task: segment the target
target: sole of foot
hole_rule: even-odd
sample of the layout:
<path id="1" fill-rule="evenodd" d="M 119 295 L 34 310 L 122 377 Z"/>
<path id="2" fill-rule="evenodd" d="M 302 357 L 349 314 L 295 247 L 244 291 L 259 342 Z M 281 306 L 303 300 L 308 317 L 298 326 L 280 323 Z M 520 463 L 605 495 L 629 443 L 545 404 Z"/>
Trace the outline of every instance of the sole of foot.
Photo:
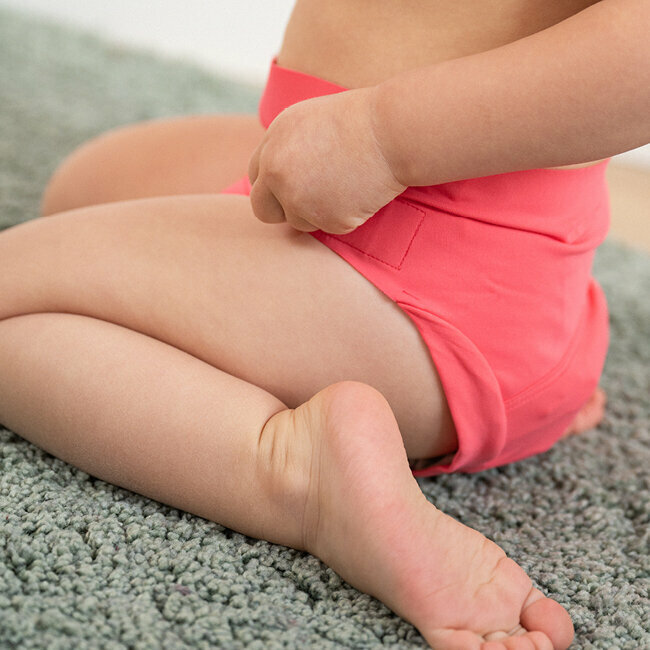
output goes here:
<path id="1" fill-rule="evenodd" d="M 370 386 L 355 382 L 340 382 L 324 389 L 292 413 L 292 425 L 309 433 L 313 445 L 308 489 L 304 514 L 305 547 L 355 587 L 375 597 L 414 625 L 435 650 L 565 650 L 573 639 L 573 627 L 566 609 L 537 590 L 525 572 L 496 545 L 478 532 L 445 515 L 426 499 L 412 475 L 397 423 L 386 399 Z"/>

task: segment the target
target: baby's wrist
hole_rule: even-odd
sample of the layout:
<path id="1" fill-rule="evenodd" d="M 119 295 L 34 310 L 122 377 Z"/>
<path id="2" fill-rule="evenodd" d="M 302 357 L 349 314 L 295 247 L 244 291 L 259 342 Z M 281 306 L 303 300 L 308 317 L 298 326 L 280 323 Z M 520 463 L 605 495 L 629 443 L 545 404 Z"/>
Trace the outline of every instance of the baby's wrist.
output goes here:
<path id="1" fill-rule="evenodd" d="M 421 184 L 417 182 L 418 175 L 412 149 L 409 156 L 409 146 L 405 147 L 403 140 L 400 136 L 401 129 L 399 122 L 399 108 L 396 101 L 394 89 L 390 88 L 389 84 L 383 83 L 369 89 L 370 113 L 373 131 L 377 146 L 396 181 L 405 187 Z"/>

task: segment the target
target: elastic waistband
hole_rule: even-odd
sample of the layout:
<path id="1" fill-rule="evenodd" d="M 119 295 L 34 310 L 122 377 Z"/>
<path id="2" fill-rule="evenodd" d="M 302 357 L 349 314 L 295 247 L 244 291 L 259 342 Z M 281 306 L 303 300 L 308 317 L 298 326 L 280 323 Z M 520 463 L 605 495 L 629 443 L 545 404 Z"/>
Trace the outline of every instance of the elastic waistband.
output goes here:
<path id="1" fill-rule="evenodd" d="M 264 128 L 268 128 L 272 121 L 286 108 L 301 101 L 315 97 L 338 93 L 347 90 L 346 88 L 311 75 L 279 66 L 274 58 L 271 66 L 266 85 L 259 106 L 259 117 Z"/>
<path id="2" fill-rule="evenodd" d="M 603 241 L 609 227 L 609 199 L 605 176 L 608 159 L 590 166 L 571 169 L 538 169 L 519 171 L 428 186 L 410 187 L 403 193 L 404 197 L 428 207 L 454 215 L 545 235 L 564 243 L 581 244 L 593 249 Z M 310 98 L 343 92 L 348 88 L 308 74 L 280 66 L 274 58 L 259 106 L 260 121 L 265 128 L 287 107 Z"/>

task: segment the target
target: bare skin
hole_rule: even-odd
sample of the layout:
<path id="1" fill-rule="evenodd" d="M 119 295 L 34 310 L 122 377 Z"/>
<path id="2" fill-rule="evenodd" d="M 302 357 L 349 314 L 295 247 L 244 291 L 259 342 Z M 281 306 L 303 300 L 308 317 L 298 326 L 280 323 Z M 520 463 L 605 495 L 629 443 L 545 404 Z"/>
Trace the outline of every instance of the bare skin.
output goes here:
<path id="1" fill-rule="evenodd" d="M 255 536 L 309 551 L 321 558 L 354 586 L 375 596 L 416 626 L 434 649 L 543 650 L 568 648 L 574 630 L 565 609 L 536 590 L 527 575 L 492 542 L 440 512 L 424 498 L 410 471 L 408 461 L 453 453 L 458 442 L 435 366 L 408 317 L 331 251 L 286 223 L 269 226 L 256 219 L 248 199 L 214 194 L 244 174 L 265 135 L 255 118 L 239 117 L 162 121 L 118 130 L 79 149 L 57 171 L 44 195 L 43 212 L 54 218 L 27 223 L 0 234 L 0 347 L 0 420 L 35 444 L 101 478 Z M 504 3 L 498 16 L 466 10 L 445 11 L 441 3 L 409 3 L 410 24 L 400 26 L 413 37 L 394 40 L 396 11 L 388 10 L 369 25 L 367 3 L 300 1 L 280 54 L 281 63 L 354 88 L 383 81 L 377 77 L 495 47 L 548 27 L 592 3 L 538 3 L 523 14 L 519 2 Z M 595 425 L 602 415 L 603 393 L 596 393 L 567 431 L 567 436 Z M 343 44 L 354 43 L 354 56 L 330 57 L 332 32 L 314 14 L 332 20 Z M 355 39 L 346 39 L 340 25 L 348 25 Z"/>
<path id="2" fill-rule="evenodd" d="M 606 394 L 601 388 L 597 388 L 587 403 L 581 409 L 565 432 L 564 437 L 585 432 L 595 427 L 600 423 L 604 416 L 606 403 L 607 399 Z"/>
<path id="3" fill-rule="evenodd" d="M 453 431 L 441 426 L 432 437 L 431 422 L 445 422 L 444 398 L 420 340 L 403 314 L 335 255 L 304 234 L 282 225 L 271 227 L 255 221 L 245 198 L 196 195 L 117 202 L 62 213 L 0 234 L 4 302 L 0 316 L 0 355 L 5 381 L 0 388 L 0 420 L 46 450 L 96 476 L 252 535 L 313 552 L 358 588 L 371 593 L 415 625 L 435 648 L 564 648 L 573 632 L 566 611 L 534 589 L 526 574 L 481 535 L 445 516 L 424 498 L 409 469 L 408 458 L 442 455 L 454 447 Z M 105 140 L 72 157 L 70 164 L 86 167 L 77 156 L 102 155 Z M 51 200 L 57 199 L 57 184 L 69 177 L 64 166 L 47 192 Z M 318 289 L 320 301 L 300 311 L 297 307 Z M 365 334 L 375 323 L 383 324 L 371 346 Z M 359 556 L 350 554 L 348 539 L 360 539 Z M 327 276 L 336 290 L 329 294 L 317 280 Z M 475 557 L 480 569 L 467 573 L 467 557 Z M 455 597 L 434 587 L 451 584 L 458 590 Z M 473 594 L 480 583 L 487 583 L 477 601 Z M 299 334 L 314 330 L 314 343 Z M 268 320 L 255 315 L 262 303 Z M 248 301 L 241 300 L 239 287 L 246 287 Z M 306 269 L 296 285 L 295 268 Z M 237 263 L 238 255 L 256 265 Z M 350 377 L 366 383 L 339 382 Z M 367 384 L 379 387 L 388 400 Z M 122 431 L 138 432 L 125 439 Z M 404 369 L 396 373 L 398 357 Z"/>

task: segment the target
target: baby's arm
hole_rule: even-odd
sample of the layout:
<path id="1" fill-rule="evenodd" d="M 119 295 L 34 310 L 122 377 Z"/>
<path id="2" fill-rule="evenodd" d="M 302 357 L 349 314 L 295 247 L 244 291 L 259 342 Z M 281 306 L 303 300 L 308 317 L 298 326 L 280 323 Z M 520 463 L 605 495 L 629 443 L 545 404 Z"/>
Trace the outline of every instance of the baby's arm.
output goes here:
<path id="1" fill-rule="evenodd" d="M 642 145 L 650 140 L 650 0 L 604 0 L 551 28 L 499 48 L 405 73 L 375 86 L 303 101 L 282 112 L 271 125 L 250 163 L 251 201 L 256 216 L 267 224 L 286 221 L 299 230 L 321 230 L 339 234 L 354 230 L 409 185 L 428 185 L 513 171 L 592 161 Z"/>
<path id="2" fill-rule="evenodd" d="M 604 0 L 550 28 L 497 49 L 403 74 L 376 86 L 373 101 L 377 139 L 396 177 L 403 185 L 427 185 L 531 168 L 551 167 L 600 159 L 650 142 L 650 4 L 649 0 Z"/>

